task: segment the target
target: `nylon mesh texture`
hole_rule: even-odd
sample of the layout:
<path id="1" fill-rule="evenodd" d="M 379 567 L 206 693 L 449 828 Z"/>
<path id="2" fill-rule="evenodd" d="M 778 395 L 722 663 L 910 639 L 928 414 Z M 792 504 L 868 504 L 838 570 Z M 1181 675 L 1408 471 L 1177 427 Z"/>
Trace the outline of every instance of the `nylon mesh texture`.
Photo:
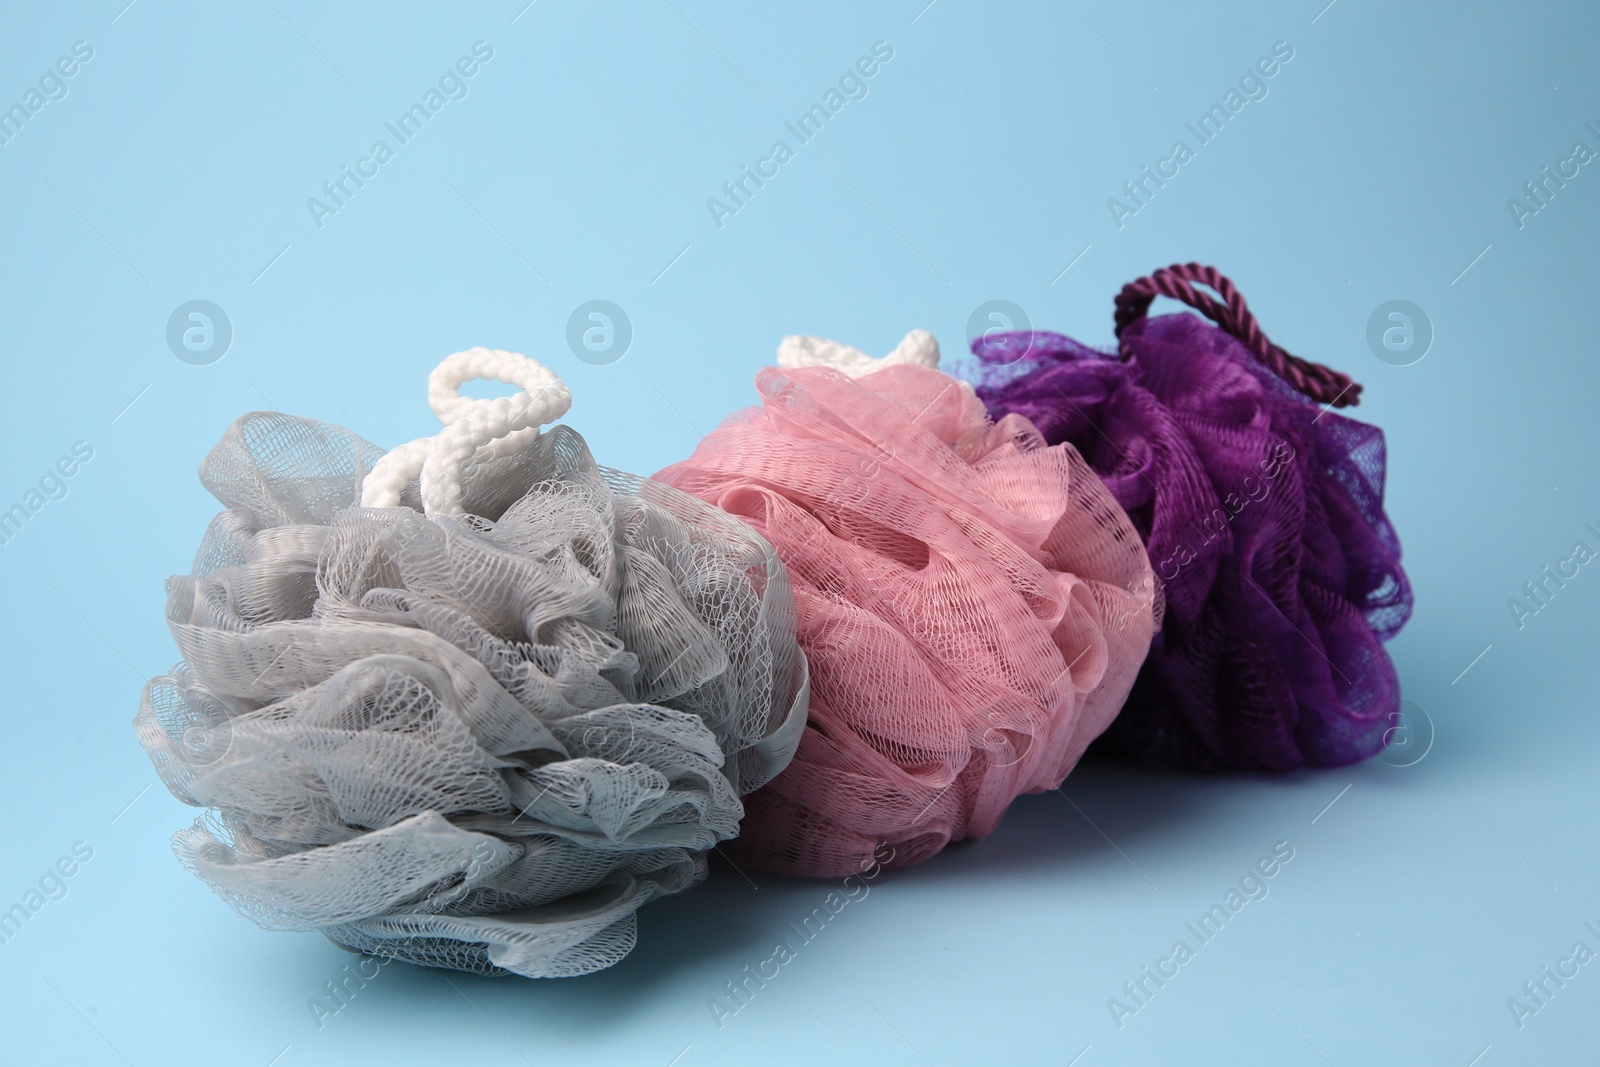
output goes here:
<path id="1" fill-rule="evenodd" d="M 1380 752 L 1398 718 L 1400 694 L 1396 673 L 1383 645 L 1409 618 L 1413 601 L 1395 532 L 1384 511 L 1385 445 L 1381 429 L 1322 409 L 1262 367 L 1242 344 L 1194 315 L 1181 314 L 1140 321 L 1124 335 L 1132 357 L 1124 363 L 1055 333 L 999 334 L 973 342 L 976 355 L 997 365 L 983 369 L 979 391 L 996 417 L 1015 412 L 1033 420 L 1048 439 L 1078 446 L 1137 524 L 1166 593 L 1165 624 L 1124 711 L 1103 742 L 1114 751 L 1198 768 L 1282 770 L 1352 763 Z"/>
<path id="2" fill-rule="evenodd" d="M 828 367 L 762 370 L 755 380 L 764 406 L 736 416 L 702 442 L 692 457 L 656 476 L 744 518 L 775 546 L 794 579 L 800 639 L 812 671 L 810 715 L 794 763 L 749 800 L 741 836 L 727 848 L 737 862 L 789 873 L 830 877 L 861 871 L 888 845 L 898 866 L 926 859 L 951 841 L 992 832 L 1015 795 L 1055 788 L 1119 709 L 1149 644 L 1159 609 L 1149 565 L 1135 529 L 1073 448 L 1048 446 L 1026 419 L 989 420 L 971 389 L 935 369 L 892 365 L 853 381 Z"/>
<path id="3" fill-rule="evenodd" d="M 805 718 L 807 685 L 788 576 L 768 543 L 730 516 L 665 485 L 597 467 L 578 433 L 557 425 L 514 454 L 482 462 L 464 472 L 467 516 L 431 519 L 418 512 L 415 483 L 398 509 L 360 508 L 360 483 L 382 452 L 339 426 L 262 412 L 239 419 L 202 464 L 201 479 L 225 507 L 208 528 L 190 575 L 169 579 L 167 619 L 184 661 L 148 686 L 134 725 L 162 780 L 179 800 L 212 810 L 173 838 L 178 859 L 239 910 L 270 929 L 318 930 L 353 950 L 483 974 L 570 976 L 611 966 L 633 947 L 637 908 L 705 877 L 704 852 L 737 832 L 743 794 L 762 786 L 790 762 Z"/>

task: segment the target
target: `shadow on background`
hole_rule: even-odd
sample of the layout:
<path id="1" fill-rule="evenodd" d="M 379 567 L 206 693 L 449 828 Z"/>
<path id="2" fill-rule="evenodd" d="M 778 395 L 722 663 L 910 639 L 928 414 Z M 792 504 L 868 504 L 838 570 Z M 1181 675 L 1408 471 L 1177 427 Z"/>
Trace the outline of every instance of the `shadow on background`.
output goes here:
<path id="1" fill-rule="evenodd" d="M 1010 878 L 1036 883 L 1040 875 L 1059 888 L 1064 904 L 1078 901 L 1087 909 L 1111 876 L 1178 890 L 1179 900 L 1188 886 L 1172 881 L 1184 853 L 1247 851 L 1268 846 L 1270 841 L 1238 841 L 1238 831 L 1260 826 L 1243 815 L 1252 810 L 1281 813 L 1285 836 L 1308 823 L 1347 783 L 1384 791 L 1398 807 L 1409 792 L 1438 790 L 1449 777 L 1492 757 L 1485 748 L 1505 744 L 1490 731 L 1449 729 L 1443 739 L 1436 735 L 1419 761 L 1402 767 L 1381 757 L 1348 767 L 1304 770 L 1286 774 L 1203 774 L 1097 757 L 1079 765 L 1059 790 L 1017 798 L 994 834 L 982 840 L 957 842 L 930 860 L 911 868 L 885 872 L 871 884 L 873 892 L 901 888 L 943 896 Z M 421 998 L 462 996 L 497 1020 L 516 1019 L 515 1032 L 533 1031 L 581 1043 L 630 1018 L 701 1003 L 746 966 L 769 957 L 776 941 L 788 937 L 788 924 L 818 907 L 842 879 L 805 879 L 738 869 L 714 854 L 709 879 L 688 892 L 652 903 L 638 912 L 639 944 L 620 964 L 595 974 L 563 980 L 492 979 L 399 965 L 387 968 L 372 1008 L 379 1013 L 405 1012 Z M 331 947 L 323 970 L 337 971 L 347 956 Z M 1093 913 L 1063 914 L 1063 922 L 1093 921 Z"/>

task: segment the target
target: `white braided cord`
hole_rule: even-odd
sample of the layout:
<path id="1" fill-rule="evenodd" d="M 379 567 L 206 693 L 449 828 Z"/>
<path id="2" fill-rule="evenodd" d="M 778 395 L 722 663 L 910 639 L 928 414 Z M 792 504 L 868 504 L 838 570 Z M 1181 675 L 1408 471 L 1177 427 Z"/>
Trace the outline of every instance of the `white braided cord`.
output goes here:
<path id="1" fill-rule="evenodd" d="M 790 336 L 783 339 L 778 348 L 777 366 L 790 369 L 811 366 L 829 366 L 852 378 L 859 378 L 889 365 L 906 364 L 938 368 L 940 355 L 937 339 L 929 331 L 913 328 L 888 355 L 876 359 L 853 347 L 836 341 L 810 336 Z"/>
<path id="2" fill-rule="evenodd" d="M 416 439 L 387 452 L 362 483 L 362 507 L 397 507 L 409 482 L 420 477 L 422 502 L 427 516 L 462 513 L 462 474 L 471 464 L 517 452 L 544 425 L 556 421 L 570 409 L 572 395 L 560 378 L 542 364 L 522 354 L 479 347 L 448 355 L 429 375 L 428 403 L 445 428 L 435 435 Z M 493 380 L 518 387 L 522 392 L 493 399 L 472 398 L 460 394 L 461 384 L 474 379 Z"/>

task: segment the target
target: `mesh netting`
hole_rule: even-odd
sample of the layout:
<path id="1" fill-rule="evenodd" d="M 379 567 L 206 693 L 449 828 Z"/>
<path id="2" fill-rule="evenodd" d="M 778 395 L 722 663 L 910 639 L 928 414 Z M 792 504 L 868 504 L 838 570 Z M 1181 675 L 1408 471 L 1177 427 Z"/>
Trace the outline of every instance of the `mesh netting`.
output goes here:
<path id="1" fill-rule="evenodd" d="M 341 427 L 259 412 L 238 420 L 201 466 L 202 483 L 227 507 L 210 525 L 190 574 L 169 580 L 167 620 L 185 662 L 148 685 L 135 726 L 163 781 L 180 800 L 213 810 L 173 839 L 179 860 L 244 913 L 268 928 L 322 931 L 339 944 L 380 956 L 486 974 L 572 976 L 612 965 L 633 947 L 636 909 L 704 877 L 704 852 L 737 832 L 743 794 L 760 787 L 789 763 L 805 719 L 806 681 L 788 578 L 771 547 L 743 524 L 674 488 L 597 467 L 579 434 L 563 426 L 527 435 L 510 455 L 490 450 L 460 478 L 466 515 L 425 517 L 414 478 L 399 508 L 358 507 L 363 479 L 383 452 Z"/>
<path id="2" fill-rule="evenodd" d="M 1205 769 L 1288 769 L 1351 763 L 1381 750 L 1398 713 L 1399 683 L 1383 645 L 1409 618 L 1412 600 L 1395 533 L 1382 509 L 1386 449 L 1381 429 L 1324 410 L 1268 371 L 1235 338 L 1192 315 L 1181 314 L 1134 322 L 1122 337 L 1131 358 L 1125 363 L 1053 333 L 997 334 L 973 341 L 973 352 L 986 361 L 979 392 L 996 418 L 1013 412 L 1033 420 L 1047 440 L 1077 445 L 1139 528 L 1166 596 L 1165 622 L 1125 709 L 1102 743 L 1135 755 Z"/>
<path id="3" fill-rule="evenodd" d="M 1017 794 L 1055 788 L 1121 705 L 1150 642 L 1158 610 L 1150 567 L 1135 530 L 1097 477 L 1071 447 L 1049 447 L 1027 421 L 1013 416 L 991 424 L 970 388 L 935 369 L 897 364 L 853 380 L 831 368 L 765 369 L 755 380 L 765 406 L 736 416 L 702 442 L 692 457 L 656 476 L 744 518 L 776 546 L 794 581 L 801 644 L 810 663 L 812 688 L 808 721 L 793 764 L 749 799 L 740 837 L 726 848 L 735 860 L 770 870 L 818 876 L 860 872 L 884 845 L 894 848 L 893 866 L 918 862 L 955 840 L 988 834 Z"/>

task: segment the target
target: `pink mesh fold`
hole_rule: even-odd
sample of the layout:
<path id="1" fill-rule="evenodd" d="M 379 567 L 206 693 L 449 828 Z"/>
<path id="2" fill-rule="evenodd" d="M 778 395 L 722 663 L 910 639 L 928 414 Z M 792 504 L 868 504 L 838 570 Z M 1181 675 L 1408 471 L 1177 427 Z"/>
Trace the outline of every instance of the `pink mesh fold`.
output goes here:
<path id="1" fill-rule="evenodd" d="M 736 862 L 768 871 L 834 877 L 864 869 L 884 845 L 894 848 L 893 867 L 920 862 L 953 841 L 990 834 L 1016 795 L 1055 788 L 1120 709 L 1149 646 L 1161 612 L 1153 574 L 1136 530 L 1099 479 L 1070 445 L 1048 446 L 1028 419 L 1012 415 L 992 423 L 970 387 L 935 369 L 894 365 L 855 380 L 825 367 L 761 370 L 756 380 L 763 406 L 736 415 L 701 443 L 693 456 L 656 476 L 747 521 L 771 542 L 792 574 L 801 646 L 811 663 L 811 712 L 796 756 L 786 771 L 747 799 L 739 838 L 722 846 Z"/>

